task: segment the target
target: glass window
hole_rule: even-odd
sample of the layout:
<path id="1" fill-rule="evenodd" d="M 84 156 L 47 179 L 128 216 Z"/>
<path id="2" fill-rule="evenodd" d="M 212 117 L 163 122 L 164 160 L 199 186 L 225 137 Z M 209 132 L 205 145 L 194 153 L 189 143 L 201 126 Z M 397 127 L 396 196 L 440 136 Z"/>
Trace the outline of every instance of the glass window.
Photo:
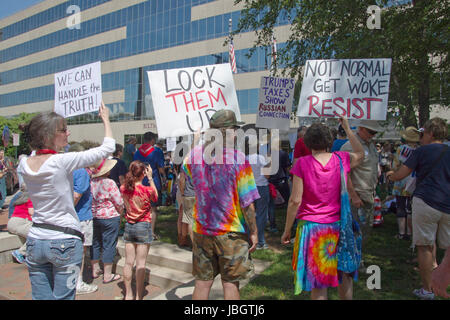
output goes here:
<path id="1" fill-rule="evenodd" d="M 156 29 L 159 30 L 163 28 L 164 24 L 163 19 L 163 15 L 162 13 L 158 13 L 157 16 L 157 22 Z"/>
<path id="2" fill-rule="evenodd" d="M 191 41 L 194 42 L 198 41 L 199 37 L 198 32 L 199 25 L 198 21 L 193 21 L 191 25 Z"/>
<path id="3" fill-rule="evenodd" d="M 176 9 L 172 9 L 169 11 L 170 19 L 170 26 L 174 26 L 178 24 L 177 19 L 177 11 Z"/>
<path id="4" fill-rule="evenodd" d="M 170 28 L 170 36 L 169 45 L 171 46 L 176 45 L 177 39 L 177 28 L 173 24 Z"/>
<path id="5" fill-rule="evenodd" d="M 216 15 L 214 23 L 215 25 L 215 36 L 217 37 L 222 35 L 223 29 L 223 16 L 221 15 L 217 16 Z"/>
<path id="6" fill-rule="evenodd" d="M 215 23 L 215 19 L 214 17 L 210 17 L 208 18 L 207 19 L 207 25 L 206 34 L 207 38 L 214 36 L 215 30 L 214 21 Z"/>
<path id="7" fill-rule="evenodd" d="M 199 21 L 198 38 L 199 41 L 205 40 L 207 35 L 206 22 L 206 20 L 204 19 Z"/>

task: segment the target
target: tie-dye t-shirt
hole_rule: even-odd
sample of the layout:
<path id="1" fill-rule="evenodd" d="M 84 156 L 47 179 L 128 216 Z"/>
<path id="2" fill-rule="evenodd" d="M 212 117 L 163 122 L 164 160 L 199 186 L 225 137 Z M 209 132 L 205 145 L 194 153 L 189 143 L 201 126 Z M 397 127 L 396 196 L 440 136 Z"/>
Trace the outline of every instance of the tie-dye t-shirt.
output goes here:
<path id="1" fill-rule="evenodd" d="M 202 156 L 202 147 L 198 146 L 192 150 L 189 156 L 184 160 L 183 169 L 194 186 L 196 199 L 193 215 L 194 219 L 193 231 L 200 234 L 213 236 L 220 235 L 230 232 L 246 233 L 246 225 L 242 209 L 250 205 L 252 202 L 260 197 L 256 185 L 251 166 L 245 158 L 245 156 L 242 152 L 232 149 L 223 149 L 223 160 L 218 156 L 207 164 Z"/>

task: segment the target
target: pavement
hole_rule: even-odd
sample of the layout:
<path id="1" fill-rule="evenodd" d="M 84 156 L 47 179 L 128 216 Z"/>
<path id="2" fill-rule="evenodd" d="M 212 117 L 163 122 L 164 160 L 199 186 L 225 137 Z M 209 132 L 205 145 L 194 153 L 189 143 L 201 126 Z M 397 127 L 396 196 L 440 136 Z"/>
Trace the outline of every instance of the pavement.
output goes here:
<path id="1" fill-rule="evenodd" d="M 31 300 L 31 286 L 29 278 L 27 265 L 14 262 L 9 262 L 5 263 L 0 263 L 0 300 Z M 77 295 L 75 300 L 122 300 L 125 292 L 123 278 L 111 283 L 104 284 L 101 277 L 92 280 L 90 263 L 87 261 L 84 268 L 83 276 L 84 282 L 91 283 L 98 285 L 98 290 L 92 294 Z M 195 282 L 194 280 L 179 286 L 165 289 L 146 282 L 144 300 L 191 300 Z M 210 300 L 223 300 L 223 294 L 220 276 L 215 279 L 210 295 Z M 0 211 L 0 234 L 7 232 L 8 212 L 7 208 Z M 272 262 L 254 260 L 255 270 L 255 276 L 264 271 Z M 7 196 L 5 204 L 8 204 L 12 196 Z M 247 284 L 249 280 L 241 283 L 241 288 Z M 134 279 L 132 286 L 135 293 Z"/>
<path id="2" fill-rule="evenodd" d="M 14 262 L 0 264 L 0 300 L 31 300 L 31 286 L 27 268 L 25 264 L 21 264 Z M 121 300 L 124 295 L 124 283 L 122 279 L 104 285 L 102 277 L 96 279 L 92 279 L 90 266 L 87 262 L 84 269 L 84 281 L 88 283 L 93 283 L 98 286 L 98 290 L 92 294 L 77 295 L 75 300 Z M 146 283 L 144 299 L 148 299 L 162 293 L 162 289 L 156 286 Z M 0 211 L 0 233 L 7 232 L 8 212 L 7 208 Z M 8 196 L 5 202 L 6 206 L 9 202 L 12 196 Z M 134 280 L 132 284 L 134 286 Z"/>

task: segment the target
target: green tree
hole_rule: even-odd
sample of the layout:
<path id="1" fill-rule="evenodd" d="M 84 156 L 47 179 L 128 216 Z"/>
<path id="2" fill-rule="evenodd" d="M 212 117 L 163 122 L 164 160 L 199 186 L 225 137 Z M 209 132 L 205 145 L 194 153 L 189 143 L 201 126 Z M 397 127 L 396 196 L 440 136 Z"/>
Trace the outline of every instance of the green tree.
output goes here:
<path id="1" fill-rule="evenodd" d="M 27 142 L 25 141 L 23 133 L 18 127 L 22 124 L 28 123 L 31 119 L 31 118 L 37 114 L 35 113 L 30 114 L 26 113 L 21 113 L 20 115 L 10 118 L 0 117 L 0 129 L 3 133 L 4 126 L 8 126 L 11 134 L 10 139 L 8 145 L 5 149 L 5 154 L 13 159 L 16 155 L 16 147 L 17 149 L 17 156 L 21 154 L 30 154 L 31 151 Z M 17 147 L 13 146 L 12 141 L 12 133 L 19 133 L 20 137 L 19 146 Z"/>
<path id="2" fill-rule="evenodd" d="M 233 34 L 255 29 L 256 37 L 250 55 L 257 47 L 270 45 L 274 27 L 283 22 L 290 24 L 291 34 L 285 44 L 278 49 L 277 64 L 282 74 L 295 78 L 300 82 L 303 74 L 302 69 L 308 59 L 357 58 L 392 58 L 391 82 L 389 99 L 395 101 L 400 112 L 400 119 L 403 126 L 414 125 L 422 126 L 429 118 L 431 104 L 439 104 L 448 108 L 450 99 L 449 78 L 449 47 L 450 31 L 448 18 L 450 5 L 448 0 L 393 1 L 383 0 L 375 1 L 381 9 L 381 29 L 368 29 L 367 24 L 368 17 L 367 8 L 374 4 L 373 0 L 235 0 L 235 4 L 243 4 L 244 8 L 237 28 Z M 416 111 L 419 116 L 417 124 Z"/>

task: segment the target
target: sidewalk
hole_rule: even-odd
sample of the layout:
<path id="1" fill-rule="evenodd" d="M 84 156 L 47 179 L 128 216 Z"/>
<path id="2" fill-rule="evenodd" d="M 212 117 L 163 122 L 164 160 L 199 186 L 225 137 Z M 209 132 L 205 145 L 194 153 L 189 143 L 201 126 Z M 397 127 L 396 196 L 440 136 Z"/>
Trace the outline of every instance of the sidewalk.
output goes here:
<path id="1" fill-rule="evenodd" d="M 31 300 L 31 287 L 26 264 L 10 263 L 0 264 L 0 300 Z M 76 296 L 76 300 L 118 300 L 122 299 L 124 292 L 124 286 L 123 279 L 107 284 L 102 284 L 102 277 L 93 280 L 90 274 L 90 267 L 88 266 L 84 271 L 84 278 L 86 282 L 95 284 L 98 286 L 98 290 L 94 293 Z M 7 208 L 0 211 L 0 232 L 7 232 L 8 214 L 8 210 Z M 157 295 L 163 292 L 161 288 L 151 285 L 147 283 L 146 288 L 145 300 Z M 8 196 L 5 201 L 5 205 L 8 204 L 12 196 Z"/>
<path id="2" fill-rule="evenodd" d="M 27 268 L 25 264 L 13 263 L 0 264 L 0 300 L 31 300 L 31 287 Z M 123 278 L 117 281 L 107 284 L 102 284 L 102 277 L 92 280 L 90 264 L 85 264 L 83 280 L 88 283 L 93 283 L 98 286 L 98 290 L 94 293 L 76 296 L 76 300 L 122 300 L 124 295 L 124 285 Z M 195 281 L 190 282 L 168 290 L 146 283 L 144 300 L 191 300 L 194 287 Z M 210 295 L 210 300 L 223 300 L 223 292 L 220 277 L 216 277 Z M 8 210 L 6 208 L 0 212 L 0 233 L 7 232 Z M 267 261 L 254 260 L 255 270 L 255 274 L 257 275 L 264 271 L 272 263 Z M 245 286 L 249 280 L 241 282 L 241 287 Z M 12 196 L 8 196 L 5 203 L 8 203 Z M 134 280 L 132 284 L 134 293 L 135 291 Z"/>

